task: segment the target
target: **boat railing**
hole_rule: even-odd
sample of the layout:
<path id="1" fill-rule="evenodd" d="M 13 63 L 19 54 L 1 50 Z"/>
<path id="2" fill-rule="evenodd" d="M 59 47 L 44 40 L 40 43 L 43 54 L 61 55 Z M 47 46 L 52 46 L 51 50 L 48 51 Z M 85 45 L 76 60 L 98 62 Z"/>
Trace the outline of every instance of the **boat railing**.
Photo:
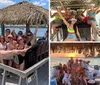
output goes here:
<path id="1" fill-rule="evenodd" d="M 21 82 L 22 84 L 22 79 L 25 79 L 26 83 L 26 85 L 29 85 L 28 81 L 28 77 L 31 75 L 32 76 L 34 76 L 35 81 L 35 85 L 39 85 L 38 79 L 38 75 L 37 72 L 38 68 L 39 68 L 47 63 L 48 63 L 48 58 L 46 58 L 42 60 L 36 64 L 32 66 L 24 71 L 19 70 L 11 67 L 3 64 L 1 62 L 0 64 L 0 68 L 4 70 L 2 80 L 1 85 L 5 85 L 5 80 L 7 72 L 9 72 L 19 76 L 19 80 L 18 85 L 22 85 Z"/>
<path id="2" fill-rule="evenodd" d="M 14 74 L 18 76 L 19 76 L 19 80 L 18 85 L 21 85 L 23 79 L 25 79 L 26 83 L 26 85 L 28 85 L 29 84 L 28 79 L 30 76 L 34 79 L 35 79 L 35 85 L 39 85 L 38 82 L 38 77 L 37 70 L 44 65 L 46 65 L 47 64 L 49 59 L 48 58 L 48 42 L 44 42 L 44 43 L 38 45 L 38 50 L 37 48 L 36 53 L 33 52 L 32 54 L 34 55 L 29 56 L 31 55 L 26 55 L 26 57 L 30 57 L 28 56 L 33 57 L 35 57 L 36 61 L 35 59 L 35 63 L 33 60 L 34 63 L 32 64 L 34 65 L 28 66 L 27 67 L 25 63 L 25 70 L 23 71 L 19 70 L 14 68 L 1 63 L 0 64 L 0 69 L 3 69 L 3 73 L 2 82 L 1 81 L 2 84 L 0 85 L 5 85 L 5 79 L 8 71 L 8 73 L 10 73 Z M 34 47 L 33 45 L 33 47 L 29 49 L 30 51 L 30 49 L 33 50 L 35 49 L 33 49 Z M 29 61 L 27 64 L 28 64 L 31 62 Z"/>
<path id="3" fill-rule="evenodd" d="M 59 28 L 60 29 L 56 32 L 52 34 L 50 39 L 52 40 L 50 41 L 59 41 L 63 40 L 63 30 Z"/>

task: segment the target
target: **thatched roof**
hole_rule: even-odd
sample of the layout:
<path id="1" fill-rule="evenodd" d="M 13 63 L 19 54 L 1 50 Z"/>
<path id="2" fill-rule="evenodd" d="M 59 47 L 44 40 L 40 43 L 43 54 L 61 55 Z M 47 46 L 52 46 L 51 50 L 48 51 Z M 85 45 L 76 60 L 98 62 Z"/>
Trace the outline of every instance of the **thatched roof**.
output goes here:
<path id="1" fill-rule="evenodd" d="M 0 10 L 0 19 L 4 18 L 3 17 L 3 14 L 1 8 Z M 1 24 L 1 19 L 0 22 Z"/>
<path id="2" fill-rule="evenodd" d="M 97 6 L 99 1 L 100 2 L 100 1 L 96 0 L 61 0 L 65 8 L 66 6 L 66 8 L 69 7 L 72 9 L 78 9 L 85 8 L 89 7 L 89 4 L 93 2 L 93 4 L 94 2 Z M 51 0 L 50 5 L 56 8 L 57 6 L 61 6 L 58 0 Z M 100 5 L 100 3 L 98 4 Z"/>
<path id="3" fill-rule="evenodd" d="M 38 24 L 48 24 L 49 20 L 49 16 L 47 15 L 49 15 L 49 11 L 48 10 L 43 8 L 39 6 L 34 5 L 31 3 L 24 1 L 25 2 L 21 2 L 17 4 L 12 5 L 2 9 L 2 12 L 3 16 L 1 19 L 0 17 L 1 23 L 6 24 L 26 24 L 26 23 L 35 25 Z"/>

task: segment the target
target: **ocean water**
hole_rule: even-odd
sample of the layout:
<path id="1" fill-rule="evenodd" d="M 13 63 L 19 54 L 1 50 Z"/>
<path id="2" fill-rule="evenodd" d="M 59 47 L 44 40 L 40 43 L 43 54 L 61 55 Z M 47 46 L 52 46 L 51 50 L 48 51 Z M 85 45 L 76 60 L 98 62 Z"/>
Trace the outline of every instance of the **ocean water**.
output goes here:
<path id="1" fill-rule="evenodd" d="M 62 57 L 50 57 L 50 73 L 52 76 L 53 67 L 57 65 L 59 65 L 59 63 L 66 64 L 70 58 Z M 98 65 L 100 66 L 100 58 L 78 58 L 77 59 L 81 59 L 86 61 L 90 61 L 90 64 L 91 66 Z M 77 58 L 75 58 L 73 58 L 75 59 Z"/>
<path id="2" fill-rule="evenodd" d="M 47 30 L 47 28 L 39 28 L 37 33 L 37 37 L 39 37 L 44 36 Z M 19 28 L 10 28 L 11 32 L 13 30 L 15 30 L 16 34 L 20 31 L 22 31 L 24 34 L 26 30 L 26 28 L 22 28 L 18 27 Z M 35 28 L 30 28 L 31 32 L 34 33 Z M 0 29 L 0 36 L 1 34 L 1 27 Z M 6 27 L 5 29 L 7 29 Z"/>

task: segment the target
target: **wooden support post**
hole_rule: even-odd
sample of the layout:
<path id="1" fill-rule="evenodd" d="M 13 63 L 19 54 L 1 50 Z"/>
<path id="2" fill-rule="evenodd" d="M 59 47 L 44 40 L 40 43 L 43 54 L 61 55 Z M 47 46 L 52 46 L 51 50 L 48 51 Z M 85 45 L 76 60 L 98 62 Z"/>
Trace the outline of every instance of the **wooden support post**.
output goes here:
<path id="1" fill-rule="evenodd" d="M 26 24 L 26 32 L 29 32 L 30 30 L 30 24 Z"/>
<path id="2" fill-rule="evenodd" d="M 5 28 L 4 24 L 1 24 L 1 30 L 3 37 L 4 35 Z"/>

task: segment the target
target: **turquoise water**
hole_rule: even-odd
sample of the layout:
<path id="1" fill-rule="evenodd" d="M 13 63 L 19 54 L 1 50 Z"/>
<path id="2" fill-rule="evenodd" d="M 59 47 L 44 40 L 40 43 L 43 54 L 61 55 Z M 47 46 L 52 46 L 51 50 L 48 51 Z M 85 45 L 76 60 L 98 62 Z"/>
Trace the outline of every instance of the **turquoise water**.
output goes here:
<path id="1" fill-rule="evenodd" d="M 59 63 L 66 64 L 70 58 L 60 57 L 51 57 L 50 60 L 50 72 L 52 76 L 53 66 L 59 65 Z M 78 58 L 77 59 L 81 59 L 86 61 L 90 61 L 90 64 L 91 66 L 98 65 L 100 66 L 100 58 Z M 73 58 L 75 59 L 77 58 L 75 58 Z"/>
<path id="2" fill-rule="evenodd" d="M 44 36 L 47 30 L 47 28 L 39 28 L 37 34 L 38 37 Z M 17 35 L 18 31 L 23 31 L 24 34 L 26 30 L 26 28 L 22 28 L 18 27 L 19 28 L 10 28 L 11 31 L 14 29 Z M 35 28 L 30 28 L 31 32 L 34 33 Z M 1 34 L 1 27 L 0 29 L 0 36 Z M 6 27 L 5 29 L 7 29 Z"/>

